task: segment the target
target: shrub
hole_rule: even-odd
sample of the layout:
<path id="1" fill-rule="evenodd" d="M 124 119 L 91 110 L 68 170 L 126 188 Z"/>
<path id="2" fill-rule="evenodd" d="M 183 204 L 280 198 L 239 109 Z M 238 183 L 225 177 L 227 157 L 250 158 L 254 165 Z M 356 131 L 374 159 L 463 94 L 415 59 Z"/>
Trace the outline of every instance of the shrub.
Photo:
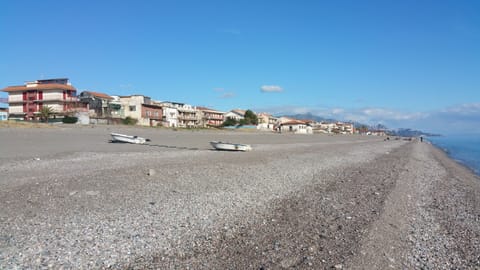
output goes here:
<path id="1" fill-rule="evenodd" d="M 62 122 L 68 124 L 72 124 L 77 123 L 78 119 L 77 117 L 69 116 L 65 116 L 62 120 Z"/>
<path id="2" fill-rule="evenodd" d="M 138 121 L 138 120 L 129 116 L 127 117 L 126 118 L 122 120 L 123 124 L 128 125 L 135 125 Z"/>
<path id="3" fill-rule="evenodd" d="M 232 118 L 228 117 L 230 118 L 228 118 L 224 121 L 223 126 L 235 126 L 239 123 L 238 122 L 236 119 Z"/>

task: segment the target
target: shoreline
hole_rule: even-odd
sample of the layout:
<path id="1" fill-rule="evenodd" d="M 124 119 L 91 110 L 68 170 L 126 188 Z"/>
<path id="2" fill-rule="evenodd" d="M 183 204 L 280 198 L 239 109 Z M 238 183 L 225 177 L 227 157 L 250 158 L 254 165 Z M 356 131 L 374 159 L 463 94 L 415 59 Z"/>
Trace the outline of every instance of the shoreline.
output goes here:
<path id="1" fill-rule="evenodd" d="M 443 152 L 446 156 L 455 162 L 459 165 L 464 167 L 471 172 L 471 173 L 480 177 L 480 169 L 476 168 L 472 165 L 469 165 L 467 161 L 457 158 L 454 157 L 449 149 L 441 146 L 429 140 L 426 142 L 430 144 L 434 147 L 438 149 Z"/>
<path id="2" fill-rule="evenodd" d="M 0 129 L 0 135 L 10 143 L 1 145 L 0 160 L 0 204 L 0 268 L 21 268 L 170 269 L 180 268 L 203 269 L 239 268 L 256 269 L 276 269 L 280 268 L 321 269 L 335 267 L 350 269 L 421 268 L 470 268 L 480 266 L 480 225 L 476 219 L 480 214 L 480 179 L 432 144 L 353 136 L 298 135 L 249 133 L 184 132 L 130 129 L 143 136 L 152 138 L 154 143 L 192 148 L 165 148 L 107 143 L 111 129 L 103 127 L 74 129 L 34 129 L 18 134 L 18 130 Z M 254 145 L 253 151 L 244 153 L 213 151 L 207 141 L 218 138 L 244 142 Z"/>

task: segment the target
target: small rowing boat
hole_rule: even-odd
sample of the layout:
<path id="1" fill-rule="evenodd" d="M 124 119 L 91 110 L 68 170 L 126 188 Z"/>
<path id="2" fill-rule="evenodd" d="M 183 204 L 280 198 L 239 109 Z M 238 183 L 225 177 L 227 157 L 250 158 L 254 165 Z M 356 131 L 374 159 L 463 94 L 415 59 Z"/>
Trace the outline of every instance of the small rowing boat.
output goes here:
<path id="1" fill-rule="evenodd" d="M 248 151 L 252 150 L 251 146 L 247 144 L 243 144 L 231 143 L 216 141 L 211 141 L 210 143 L 214 148 L 218 150 L 231 151 Z"/>
<path id="2" fill-rule="evenodd" d="M 127 135 L 118 133 L 111 133 L 112 138 L 112 142 L 130 143 L 135 144 L 143 144 L 151 140 L 142 137 L 136 136 Z"/>

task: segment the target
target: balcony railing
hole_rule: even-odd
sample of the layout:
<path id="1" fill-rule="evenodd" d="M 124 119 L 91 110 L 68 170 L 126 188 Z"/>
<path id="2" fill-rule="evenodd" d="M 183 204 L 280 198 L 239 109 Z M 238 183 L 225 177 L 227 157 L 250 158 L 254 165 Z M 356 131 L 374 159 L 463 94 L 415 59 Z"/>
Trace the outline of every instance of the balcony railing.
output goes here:
<path id="1" fill-rule="evenodd" d="M 181 120 L 185 120 L 196 121 L 198 120 L 196 116 L 180 116 L 179 114 L 178 119 Z"/>

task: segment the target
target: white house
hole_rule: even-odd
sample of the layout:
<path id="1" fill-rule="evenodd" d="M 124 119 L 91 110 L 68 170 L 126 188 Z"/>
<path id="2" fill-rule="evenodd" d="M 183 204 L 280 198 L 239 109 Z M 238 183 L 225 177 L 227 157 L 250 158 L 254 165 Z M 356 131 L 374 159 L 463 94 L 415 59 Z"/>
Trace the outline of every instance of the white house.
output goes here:
<path id="1" fill-rule="evenodd" d="M 257 114 L 258 122 L 257 129 L 262 130 L 266 130 L 273 131 L 275 128 L 278 121 L 278 118 L 271 115 L 267 113 L 259 113 Z"/>
<path id="2" fill-rule="evenodd" d="M 237 121 L 244 119 L 245 113 L 247 111 L 239 109 L 234 109 L 224 114 L 224 118 L 225 120 L 229 118 L 234 119 Z"/>
<path id="3" fill-rule="evenodd" d="M 182 103 L 176 102 L 170 102 L 167 101 L 163 102 L 155 102 L 160 105 L 164 108 L 163 113 L 163 125 L 169 127 L 188 127 L 190 128 L 198 126 L 200 121 L 201 116 L 199 112 L 196 107 L 189 104 Z"/>
<path id="4" fill-rule="evenodd" d="M 291 121 L 282 122 L 279 127 L 281 133 L 282 132 L 289 132 L 297 134 L 313 134 L 313 130 L 311 126 L 308 123 L 308 121 L 300 120 L 289 120 Z"/>

